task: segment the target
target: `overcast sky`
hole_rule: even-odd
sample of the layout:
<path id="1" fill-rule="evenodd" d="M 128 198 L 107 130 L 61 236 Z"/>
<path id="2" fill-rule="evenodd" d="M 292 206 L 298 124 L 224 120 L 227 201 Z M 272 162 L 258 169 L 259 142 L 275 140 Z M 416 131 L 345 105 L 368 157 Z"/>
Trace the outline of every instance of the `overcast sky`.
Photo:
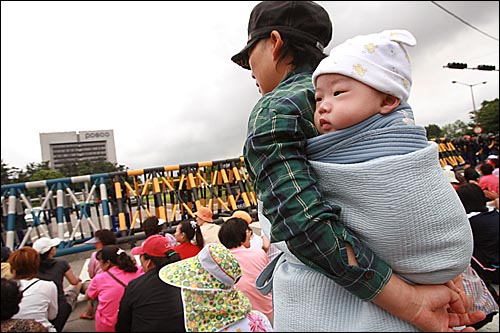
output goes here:
<path id="1" fill-rule="evenodd" d="M 118 163 L 135 169 L 200 162 L 239 157 L 242 153 L 249 113 L 260 96 L 250 73 L 231 62 L 230 58 L 246 44 L 248 19 L 252 8 L 259 2 L 225 2 L 71 1 L 1 1 L 1 157 L 7 165 L 23 168 L 30 162 L 41 163 L 40 133 L 113 129 Z M 407 29 L 417 38 L 417 45 L 409 49 L 413 70 L 413 85 L 409 101 L 413 108 L 417 124 L 443 126 L 459 119 L 468 122 L 472 104 L 470 86 L 450 83 L 455 80 L 469 85 L 487 81 L 472 88 L 478 109 L 483 101 L 499 98 L 499 72 L 442 68 L 449 62 L 465 62 L 471 67 L 484 64 L 499 66 L 499 1 L 440 1 L 436 2 L 477 29 L 472 28 L 428 1 L 317 1 L 327 9 L 334 24 L 334 36 L 326 51 L 354 35 L 377 32 L 387 29 Z"/>

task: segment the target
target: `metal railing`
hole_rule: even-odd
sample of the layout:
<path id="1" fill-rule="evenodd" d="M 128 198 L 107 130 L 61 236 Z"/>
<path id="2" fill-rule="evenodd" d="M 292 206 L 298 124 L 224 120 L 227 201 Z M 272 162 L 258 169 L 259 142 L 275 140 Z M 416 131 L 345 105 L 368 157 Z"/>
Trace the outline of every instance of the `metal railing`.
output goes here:
<path id="1" fill-rule="evenodd" d="M 242 157 L 232 159 L 132 170 L 12 184 L 1 186 L 2 220 L 2 242 L 12 249 L 31 243 L 32 238 L 44 237 L 58 237 L 63 240 L 57 251 L 57 255 L 89 250 L 93 247 L 82 243 L 92 237 L 95 231 L 103 228 L 116 231 L 122 240 L 138 238 L 133 234 L 142 231 L 142 219 L 153 215 L 166 221 L 166 228 L 170 228 L 185 219 L 194 218 L 194 213 L 202 206 L 211 208 L 216 218 L 219 214 L 230 215 L 234 210 L 244 209 L 250 212 L 256 208 L 256 197 Z M 81 193 L 75 188 L 83 188 Z"/>

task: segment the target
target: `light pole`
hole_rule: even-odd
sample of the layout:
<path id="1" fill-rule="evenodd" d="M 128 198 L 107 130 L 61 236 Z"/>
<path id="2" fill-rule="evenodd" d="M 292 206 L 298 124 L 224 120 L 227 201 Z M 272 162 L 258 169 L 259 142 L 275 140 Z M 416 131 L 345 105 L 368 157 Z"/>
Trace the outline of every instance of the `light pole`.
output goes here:
<path id="1" fill-rule="evenodd" d="M 473 84 L 469 84 L 457 81 L 455 81 L 455 80 L 451 82 L 454 84 L 456 83 L 471 87 L 470 88 L 471 94 L 473 107 L 474 121 L 477 126 L 477 114 L 474 97 L 473 91 L 473 87 L 480 84 L 485 84 L 488 82 L 486 81 L 485 81 Z"/>

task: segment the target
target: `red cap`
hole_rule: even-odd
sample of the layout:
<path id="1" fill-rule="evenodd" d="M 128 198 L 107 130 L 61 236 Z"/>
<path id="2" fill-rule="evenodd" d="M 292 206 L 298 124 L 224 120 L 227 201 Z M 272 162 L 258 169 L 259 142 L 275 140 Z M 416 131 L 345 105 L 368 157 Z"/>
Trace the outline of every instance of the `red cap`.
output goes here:
<path id="1" fill-rule="evenodd" d="M 142 245 L 143 246 L 135 247 L 130 251 L 134 255 L 139 255 L 146 254 L 150 256 L 157 257 L 167 257 L 167 252 L 173 248 L 170 245 L 170 241 L 165 237 L 161 235 L 152 235 L 146 239 Z"/>

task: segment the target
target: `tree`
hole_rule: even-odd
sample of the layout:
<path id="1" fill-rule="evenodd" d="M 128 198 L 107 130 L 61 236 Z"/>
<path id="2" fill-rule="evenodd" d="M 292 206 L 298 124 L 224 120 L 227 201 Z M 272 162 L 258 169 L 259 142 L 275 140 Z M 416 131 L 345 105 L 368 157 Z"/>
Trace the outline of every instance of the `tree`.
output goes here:
<path id="1" fill-rule="evenodd" d="M 48 162 L 36 163 L 37 162 L 32 162 L 28 164 L 27 164 L 25 168 L 25 171 L 21 171 L 19 174 L 17 182 L 26 182 L 33 181 L 33 176 L 38 172 L 42 170 L 46 170 L 47 171 L 51 170 L 48 165 Z M 38 179 L 36 180 L 40 180 L 42 179 Z"/>
<path id="2" fill-rule="evenodd" d="M 489 101 L 483 101 L 481 108 L 477 112 L 477 124 L 483 129 L 483 133 L 492 133 L 494 134 L 499 133 L 499 100 L 497 97 L 495 100 Z"/>
<path id="3" fill-rule="evenodd" d="M 12 180 L 13 176 L 13 168 L 9 166 L 7 165 L 9 164 L 4 163 L 3 158 L 1 161 L 1 184 L 3 185 L 10 184 Z"/>
<path id="4" fill-rule="evenodd" d="M 442 136 L 446 137 L 447 138 L 455 138 L 460 137 L 466 135 L 469 131 L 469 126 L 464 122 L 460 120 L 456 120 L 455 122 L 451 124 L 447 124 L 442 127 Z"/>
<path id="5" fill-rule="evenodd" d="M 426 134 L 427 132 L 427 137 L 429 140 L 432 139 L 440 138 L 441 136 L 441 130 L 439 126 L 435 124 L 431 124 L 427 126 L 425 126 Z"/>
<path id="6" fill-rule="evenodd" d="M 75 176 L 97 174 L 103 173 L 107 173 L 119 171 L 124 171 L 128 169 L 126 166 L 114 164 L 103 159 L 100 159 L 92 161 L 88 160 L 89 161 L 76 162 L 64 164 L 57 169 L 67 177 Z"/>
<path id="7" fill-rule="evenodd" d="M 34 172 L 30 180 L 31 181 L 54 179 L 64 178 L 64 175 L 60 172 L 56 170 L 51 170 L 41 169 Z"/>

